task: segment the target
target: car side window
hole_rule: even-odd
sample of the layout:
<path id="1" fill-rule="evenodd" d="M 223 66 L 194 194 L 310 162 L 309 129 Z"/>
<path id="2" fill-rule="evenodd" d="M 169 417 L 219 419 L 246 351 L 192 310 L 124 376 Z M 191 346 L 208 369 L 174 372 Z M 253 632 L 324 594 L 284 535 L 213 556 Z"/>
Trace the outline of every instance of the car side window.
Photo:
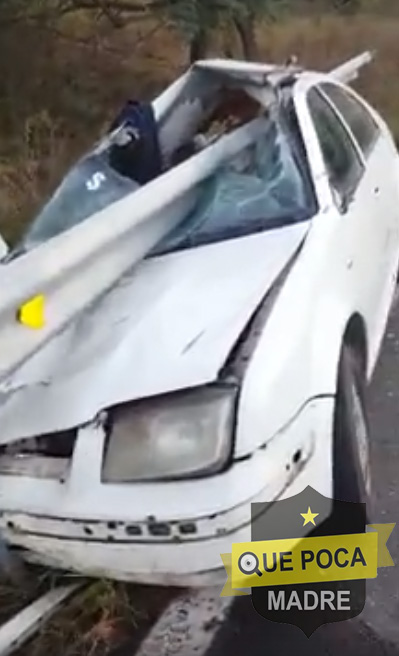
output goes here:
<path id="1" fill-rule="evenodd" d="M 317 89 L 313 87 L 308 94 L 308 104 L 328 172 L 332 188 L 341 195 L 342 200 L 347 200 L 352 196 L 362 176 L 364 169 L 362 161 L 353 141 L 346 128 L 333 108 Z"/>
<path id="2" fill-rule="evenodd" d="M 365 157 L 369 155 L 378 139 L 380 132 L 378 125 L 366 107 L 359 102 L 356 97 L 340 87 L 332 83 L 324 83 L 319 86 L 325 94 L 337 109 L 347 123 Z"/>

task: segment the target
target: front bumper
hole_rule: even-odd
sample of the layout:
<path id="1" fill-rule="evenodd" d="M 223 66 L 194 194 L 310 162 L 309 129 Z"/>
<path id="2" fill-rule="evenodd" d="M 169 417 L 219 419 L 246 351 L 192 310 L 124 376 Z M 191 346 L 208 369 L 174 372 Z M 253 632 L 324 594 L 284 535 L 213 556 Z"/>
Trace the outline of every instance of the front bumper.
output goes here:
<path id="1" fill-rule="evenodd" d="M 179 482 L 113 485 L 101 483 L 104 436 L 101 426 L 94 424 L 80 430 L 67 474 L 62 480 L 44 479 L 31 476 L 0 476 L 0 529 L 9 544 L 25 551 L 27 559 L 61 569 L 75 571 L 85 575 L 160 585 L 216 585 L 226 579 L 219 554 L 231 552 L 232 544 L 251 540 L 251 503 L 273 501 L 296 494 L 309 485 L 328 496 L 331 489 L 331 435 L 333 398 L 311 400 L 283 430 L 258 451 L 232 465 L 228 471 L 210 478 Z"/>

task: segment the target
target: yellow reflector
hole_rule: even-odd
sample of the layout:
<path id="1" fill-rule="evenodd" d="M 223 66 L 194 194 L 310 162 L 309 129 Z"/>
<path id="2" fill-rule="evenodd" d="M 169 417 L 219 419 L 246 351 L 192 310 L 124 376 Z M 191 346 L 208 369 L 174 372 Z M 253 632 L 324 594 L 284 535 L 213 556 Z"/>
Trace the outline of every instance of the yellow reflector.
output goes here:
<path id="1" fill-rule="evenodd" d="M 44 314 L 45 306 L 45 295 L 37 295 L 22 305 L 18 311 L 18 321 L 22 324 L 33 329 L 42 329 L 45 325 L 45 318 Z"/>

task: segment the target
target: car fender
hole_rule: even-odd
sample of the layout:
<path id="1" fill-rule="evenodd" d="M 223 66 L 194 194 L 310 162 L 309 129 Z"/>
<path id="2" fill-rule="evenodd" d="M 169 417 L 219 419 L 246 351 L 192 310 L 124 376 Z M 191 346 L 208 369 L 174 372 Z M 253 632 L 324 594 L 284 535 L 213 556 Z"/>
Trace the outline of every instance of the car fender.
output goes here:
<path id="1" fill-rule="evenodd" d="M 239 397 L 235 441 L 235 457 L 241 457 L 263 446 L 288 424 L 311 399 L 336 395 L 337 375 L 342 345 L 347 327 L 352 316 L 358 315 L 358 310 L 349 294 L 345 298 L 331 284 L 323 289 L 317 281 L 317 273 L 323 270 L 320 262 L 314 262 L 311 251 L 305 258 L 300 255 L 267 320 L 243 378 Z M 305 245 L 305 249 L 313 247 Z M 319 257 L 324 258 L 321 251 Z"/>

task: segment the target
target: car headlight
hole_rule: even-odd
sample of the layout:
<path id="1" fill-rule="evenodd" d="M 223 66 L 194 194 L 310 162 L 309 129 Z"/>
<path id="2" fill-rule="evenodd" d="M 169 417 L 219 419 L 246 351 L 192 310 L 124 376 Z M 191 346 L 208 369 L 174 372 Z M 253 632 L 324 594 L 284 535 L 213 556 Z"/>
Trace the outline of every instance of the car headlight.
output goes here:
<path id="1" fill-rule="evenodd" d="M 230 387 L 208 387 L 133 403 L 111 411 L 111 424 L 104 455 L 102 478 L 104 482 L 128 482 L 152 480 L 179 479 L 211 474 L 221 470 L 226 464 L 231 454 L 237 389 Z"/>

